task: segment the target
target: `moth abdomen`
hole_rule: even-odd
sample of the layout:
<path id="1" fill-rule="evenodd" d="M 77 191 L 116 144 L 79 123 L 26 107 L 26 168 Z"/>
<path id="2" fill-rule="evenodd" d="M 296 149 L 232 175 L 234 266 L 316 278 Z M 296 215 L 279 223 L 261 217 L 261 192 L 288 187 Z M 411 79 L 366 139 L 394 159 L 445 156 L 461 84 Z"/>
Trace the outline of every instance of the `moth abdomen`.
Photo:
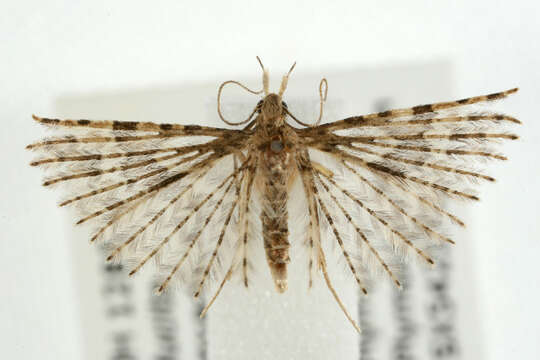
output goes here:
<path id="1" fill-rule="evenodd" d="M 287 265 L 290 261 L 289 252 L 289 238 L 287 201 L 289 196 L 288 191 L 289 182 L 292 176 L 291 171 L 294 158 L 291 154 L 291 148 L 283 144 L 290 142 L 286 138 L 286 134 L 282 134 L 270 137 L 270 141 L 265 143 L 266 150 L 260 153 L 261 159 L 260 174 L 262 178 L 261 187 L 262 207 L 261 218 L 266 257 L 275 286 L 277 291 L 282 293 L 287 290 Z"/>

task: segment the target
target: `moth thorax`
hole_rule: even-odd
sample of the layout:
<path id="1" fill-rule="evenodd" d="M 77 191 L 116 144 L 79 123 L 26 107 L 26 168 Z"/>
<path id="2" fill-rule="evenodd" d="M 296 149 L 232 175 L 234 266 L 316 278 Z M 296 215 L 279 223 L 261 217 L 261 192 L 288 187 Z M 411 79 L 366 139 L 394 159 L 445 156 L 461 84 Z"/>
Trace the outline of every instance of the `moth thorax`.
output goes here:
<path id="1" fill-rule="evenodd" d="M 270 149 L 273 153 L 278 154 L 284 149 L 284 145 L 281 139 L 282 138 L 277 137 L 273 139 L 272 139 L 270 143 Z"/>

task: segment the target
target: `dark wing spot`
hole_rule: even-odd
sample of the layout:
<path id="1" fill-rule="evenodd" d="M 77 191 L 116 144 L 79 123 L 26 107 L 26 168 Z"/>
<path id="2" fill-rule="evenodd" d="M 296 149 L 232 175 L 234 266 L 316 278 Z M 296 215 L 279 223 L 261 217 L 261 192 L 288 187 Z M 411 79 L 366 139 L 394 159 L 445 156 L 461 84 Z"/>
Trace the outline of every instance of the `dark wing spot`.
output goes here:
<path id="1" fill-rule="evenodd" d="M 161 130 L 168 131 L 166 130 L 171 130 L 173 126 L 172 124 L 160 124 L 159 126 Z"/>
<path id="2" fill-rule="evenodd" d="M 113 124 L 113 130 L 136 130 L 138 122 L 131 122 L 125 121 L 127 122 L 121 121 L 114 121 Z"/>
<path id="3" fill-rule="evenodd" d="M 426 105 L 422 105 L 416 106 L 412 108 L 413 112 L 413 114 L 422 114 L 434 111 L 432 105 L 428 104 Z"/>
<path id="4" fill-rule="evenodd" d="M 368 161 L 367 166 L 377 171 L 379 171 L 384 172 L 397 177 L 404 177 L 404 174 L 401 172 L 390 168 L 380 164 L 373 162 L 369 162 Z"/>
<path id="5" fill-rule="evenodd" d="M 485 97 L 489 100 L 494 100 L 500 98 L 502 98 L 504 95 L 504 93 L 493 93 L 488 95 Z"/>
<path id="6" fill-rule="evenodd" d="M 60 123 L 60 120 L 58 119 L 42 118 L 41 121 L 43 123 L 52 124 L 56 124 Z"/>

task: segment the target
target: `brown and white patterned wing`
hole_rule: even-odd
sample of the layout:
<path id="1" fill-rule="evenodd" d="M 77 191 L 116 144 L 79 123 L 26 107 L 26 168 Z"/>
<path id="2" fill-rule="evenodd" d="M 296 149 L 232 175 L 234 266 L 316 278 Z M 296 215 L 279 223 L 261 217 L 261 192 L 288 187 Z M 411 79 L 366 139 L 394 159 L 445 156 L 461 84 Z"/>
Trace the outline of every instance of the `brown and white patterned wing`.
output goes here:
<path id="1" fill-rule="evenodd" d="M 516 118 L 482 109 L 477 106 L 503 98 L 517 91 L 512 90 L 450 102 L 430 104 L 354 117 L 297 131 L 308 147 L 315 165 L 310 170 L 315 178 L 317 197 L 322 220 L 331 236 L 336 238 L 351 271 L 365 292 L 361 274 L 373 272 L 385 272 L 397 286 L 401 286 L 396 272 L 403 257 L 413 254 L 429 264 L 435 263 L 428 251 L 435 244 L 442 242 L 455 243 L 443 231 L 446 220 L 464 227 L 464 221 L 444 209 L 445 198 L 479 201 L 473 187 L 483 181 L 495 181 L 492 177 L 477 169 L 489 159 L 506 160 L 504 156 L 495 151 L 494 146 L 502 140 L 519 138 L 508 131 L 507 126 L 520 123 Z M 346 241 L 352 232 L 354 238 Z"/>
<path id="2" fill-rule="evenodd" d="M 221 270 L 219 258 L 213 251 L 216 242 L 209 239 L 218 239 L 221 246 L 227 228 L 239 197 L 239 186 L 245 175 L 247 164 L 240 161 L 237 155 L 245 146 L 246 138 L 242 131 L 198 126 L 117 121 L 63 120 L 34 117 L 36 121 L 52 128 L 58 135 L 27 146 L 37 154 L 31 165 L 42 167 L 47 173 L 43 185 L 49 187 L 61 186 L 65 191 L 65 197 L 59 205 L 76 209 L 79 216 L 77 224 L 90 223 L 96 227 L 91 241 L 103 240 L 106 249 L 110 251 L 109 260 L 120 260 L 129 267 L 132 275 L 151 259 L 155 260 L 162 275 L 162 285 L 158 291 L 163 291 L 173 277 L 183 279 L 193 286 L 204 283 L 208 275 Z"/>

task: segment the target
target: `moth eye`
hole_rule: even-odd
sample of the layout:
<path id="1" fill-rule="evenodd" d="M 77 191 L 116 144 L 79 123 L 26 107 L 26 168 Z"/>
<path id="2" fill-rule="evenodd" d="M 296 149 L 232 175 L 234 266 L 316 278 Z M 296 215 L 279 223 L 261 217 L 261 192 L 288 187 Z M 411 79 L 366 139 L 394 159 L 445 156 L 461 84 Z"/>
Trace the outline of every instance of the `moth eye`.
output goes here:
<path id="1" fill-rule="evenodd" d="M 281 140 L 272 140 L 270 145 L 270 149 L 275 153 L 278 153 L 282 151 L 284 147 L 284 146 Z"/>
<path id="2" fill-rule="evenodd" d="M 263 100 L 261 100 L 263 99 L 259 100 L 255 108 L 255 110 L 259 113 L 260 113 L 262 108 Z"/>
<path id="3" fill-rule="evenodd" d="M 284 108 L 288 108 L 288 107 L 286 102 L 282 101 L 282 105 Z"/>

